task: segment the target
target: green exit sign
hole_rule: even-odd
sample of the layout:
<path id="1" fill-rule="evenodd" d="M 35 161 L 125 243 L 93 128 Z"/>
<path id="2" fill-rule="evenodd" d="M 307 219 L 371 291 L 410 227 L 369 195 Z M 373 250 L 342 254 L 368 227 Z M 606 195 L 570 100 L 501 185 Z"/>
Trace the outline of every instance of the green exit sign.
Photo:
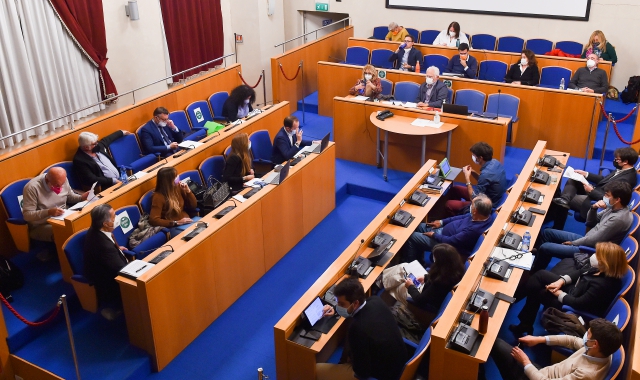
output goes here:
<path id="1" fill-rule="evenodd" d="M 329 10 L 329 4 L 327 3 L 320 3 L 316 2 L 315 7 L 316 11 L 321 11 L 328 12 Z"/>

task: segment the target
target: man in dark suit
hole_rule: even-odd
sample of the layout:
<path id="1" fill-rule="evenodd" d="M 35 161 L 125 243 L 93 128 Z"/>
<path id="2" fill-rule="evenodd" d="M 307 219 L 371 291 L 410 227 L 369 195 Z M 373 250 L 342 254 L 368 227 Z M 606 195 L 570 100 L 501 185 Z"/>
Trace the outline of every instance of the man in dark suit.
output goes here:
<path id="1" fill-rule="evenodd" d="M 284 126 L 276 135 L 273 142 L 271 161 L 275 164 L 280 164 L 287 160 L 291 159 L 300 149 L 302 145 L 302 131 L 299 127 L 299 121 L 297 117 L 293 116 L 289 116 L 284 119 Z"/>
<path id="2" fill-rule="evenodd" d="M 569 209 L 579 212 L 582 217 L 586 219 L 588 212 L 591 207 L 591 202 L 601 200 L 604 195 L 604 186 L 609 183 L 615 181 L 623 181 L 629 183 L 632 189 L 636 187 L 637 175 L 634 167 L 638 159 L 638 153 L 633 148 L 627 147 L 615 149 L 613 165 L 616 169 L 605 176 L 580 170 L 575 170 L 575 172 L 584 176 L 589 184 L 584 183 L 571 179 L 568 180 L 561 194 L 553 199 L 553 203 L 549 213 L 549 218 L 553 217 L 554 223 L 553 229 L 563 229 Z"/>
<path id="3" fill-rule="evenodd" d="M 168 156 L 176 152 L 178 148 L 178 144 L 183 141 L 183 137 L 182 133 L 169 118 L 169 111 L 163 107 L 157 107 L 153 113 L 153 118 L 142 127 L 138 134 L 142 147 L 143 153 L 148 154 L 159 153 L 164 157 Z"/>
<path id="4" fill-rule="evenodd" d="M 459 54 L 455 55 L 449 60 L 446 72 L 449 73 L 462 74 L 466 78 L 475 79 L 477 75 L 477 71 L 478 65 L 477 60 L 469 54 L 469 47 L 467 43 L 461 43 L 458 48 Z"/>
<path id="5" fill-rule="evenodd" d="M 385 303 L 378 296 L 373 296 L 365 300 L 364 290 L 358 279 L 348 278 L 337 284 L 333 294 L 337 297 L 336 312 L 344 318 L 353 318 L 347 333 L 347 340 L 345 346 L 345 354 L 351 359 L 347 363 L 339 364 L 320 363 L 316 365 L 317 380 L 358 378 L 363 379 L 374 378 L 380 380 L 395 380 L 400 377 L 405 363 L 408 358 L 401 334 L 394 317 Z M 333 309 L 325 307 L 325 315 L 333 315 Z"/>
<path id="6" fill-rule="evenodd" d="M 416 65 L 422 62 L 423 57 L 421 52 L 413 47 L 413 38 L 410 34 L 404 37 L 404 43 L 400 45 L 398 49 L 390 56 L 389 61 L 394 63 L 394 68 L 399 70 L 408 71 L 415 71 Z"/>
<path id="7" fill-rule="evenodd" d="M 418 97 L 416 100 L 418 107 L 432 107 L 437 108 L 442 107 L 443 102 L 446 100 L 448 93 L 448 87 L 441 81 L 439 81 L 439 68 L 432 66 L 426 70 L 426 82 L 420 85 Z"/>
<path id="8" fill-rule="evenodd" d="M 95 181 L 100 186 L 102 190 L 106 189 L 117 183 L 119 178 L 119 171 L 115 162 L 107 150 L 110 144 L 125 135 L 131 134 L 125 130 L 117 131 L 98 141 L 98 135 L 90 132 L 81 132 L 78 138 L 79 147 L 73 159 L 73 168 L 84 190 L 89 190 Z"/>
<path id="9" fill-rule="evenodd" d="M 103 308 L 100 313 L 107 319 L 111 320 L 118 316 L 122 306 L 120 289 L 115 279 L 122 268 L 127 265 L 128 261 L 122 250 L 126 248 L 118 246 L 112 233 L 115 227 L 115 210 L 108 204 L 102 204 L 93 208 L 91 212 L 91 225 L 86 234 L 84 245 L 84 272 L 88 280 L 95 286 L 99 303 Z"/>

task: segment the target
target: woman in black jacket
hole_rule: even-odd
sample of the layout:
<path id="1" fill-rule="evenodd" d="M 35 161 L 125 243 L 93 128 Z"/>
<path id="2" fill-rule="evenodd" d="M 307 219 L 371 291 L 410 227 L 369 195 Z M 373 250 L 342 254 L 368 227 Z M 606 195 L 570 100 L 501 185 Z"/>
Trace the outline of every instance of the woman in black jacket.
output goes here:
<path id="1" fill-rule="evenodd" d="M 568 258 L 561 261 L 551 271 L 543 270 L 536 272 L 527 282 L 525 286 L 526 302 L 518 317 L 520 321 L 520 325 L 512 325 L 508 328 L 518 337 L 526 333 L 532 335 L 534 322 L 541 304 L 547 307 L 553 307 L 560 309 L 565 305 L 602 317 L 622 287 L 622 278 L 629 268 L 624 250 L 618 245 L 610 242 L 596 243 L 596 251 L 590 259 L 591 267 L 588 271 L 575 269 L 574 258 Z"/>
<path id="2" fill-rule="evenodd" d="M 520 62 L 512 65 L 505 78 L 505 82 L 514 84 L 536 86 L 540 83 L 540 75 L 535 55 L 531 50 L 525 49 L 522 52 Z"/>
<path id="3" fill-rule="evenodd" d="M 231 94 L 229 96 L 225 101 L 223 105 L 222 116 L 226 117 L 229 122 L 233 122 L 241 118 L 246 117 L 249 112 L 253 111 L 252 105 L 256 99 L 255 91 L 250 86 L 244 85 L 240 85 L 232 90 Z"/>
<path id="4" fill-rule="evenodd" d="M 250 153 L 250 142 L 246 133 L 241 133 L 232 138 L 231 148 L 231 152 L 226 160 L 222 176 L 223 181 L 228 183 L 231 189 L 232 193 L 236 193 L 242 190 L 244 182 L 248 181 L 254 178 L 254 172 L 251 166 L 252 161 Z"/>

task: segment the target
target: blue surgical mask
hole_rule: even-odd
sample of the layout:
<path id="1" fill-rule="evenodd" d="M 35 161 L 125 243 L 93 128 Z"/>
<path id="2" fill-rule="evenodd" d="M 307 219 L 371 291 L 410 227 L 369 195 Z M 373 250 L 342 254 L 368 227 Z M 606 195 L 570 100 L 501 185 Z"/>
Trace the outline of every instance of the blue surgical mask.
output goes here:
<path id="1" fill-rule="evenodd" d="M 613 206 L 613 204 L 611 204 L 610 198 L 605 196 L 604 195 L 603 199 L 602 199 L 605 204 L 607 208 L 612 208 Z"/>
<path id="2" fill-rule="evenodd" d="M 344 318 L 348 318 L 352 316 L 353 315 L 348 312 L 348 307 L 346 307 L 346 308 L 339 305 L 336 305 L 336 310 L 337 314 Z M 350 303 L 349 308 L 351 305 Z"/>

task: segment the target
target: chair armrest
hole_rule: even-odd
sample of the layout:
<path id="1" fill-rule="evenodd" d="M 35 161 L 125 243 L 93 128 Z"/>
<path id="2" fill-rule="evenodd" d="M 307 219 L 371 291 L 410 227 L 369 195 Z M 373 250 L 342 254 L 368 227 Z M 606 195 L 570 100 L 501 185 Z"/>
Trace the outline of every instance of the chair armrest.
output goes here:
<path id="1" fill-rule="evenodd" d="M 124 252 L 123 253 L 128 256 L 133 257 L 137 256 L 136 255 L 136 253 L 127 249 L 126 249 L 122 251 Z"/>
<path id="2" fill-rule="evenodd" d="M 84 275 L 83 275 L 76 274 L 72 275 L 71 279 L 74 281 L 81 283 L 92 285 L 89 281 Z"/>
<path id="3" fill-rule="evenodd" d="M 275 165 L 272 161 L 264 159 L 259 159 L 259 158 L 257 159 L 253 159 L 252 163 L 264 164 L 268 164 Z"/>
<path id="4" fill-rule="evenodd" d="M 10 223 L 16 225 L 25 225 L 29 224 L 23 219 L 17 218 L 8 218 L 7 221 L 7 223 Z"/>
<path id="5" fill-rule="evenodd" d="M 576 310 L 570 306 L 566 305 L 562 305 L 562 311 L 580 316 L 586 321 L 584 322 L 589 321 L 594 319 L 601 318 L 597 316 L 587 312 L 579 310 Z"/>
<path id="6" fill-rule="evenodd" d="M 226 117 L 220 116 L 213 116 L 213 120 L 216 121 L 226 121 L 227 119 Z"/>

